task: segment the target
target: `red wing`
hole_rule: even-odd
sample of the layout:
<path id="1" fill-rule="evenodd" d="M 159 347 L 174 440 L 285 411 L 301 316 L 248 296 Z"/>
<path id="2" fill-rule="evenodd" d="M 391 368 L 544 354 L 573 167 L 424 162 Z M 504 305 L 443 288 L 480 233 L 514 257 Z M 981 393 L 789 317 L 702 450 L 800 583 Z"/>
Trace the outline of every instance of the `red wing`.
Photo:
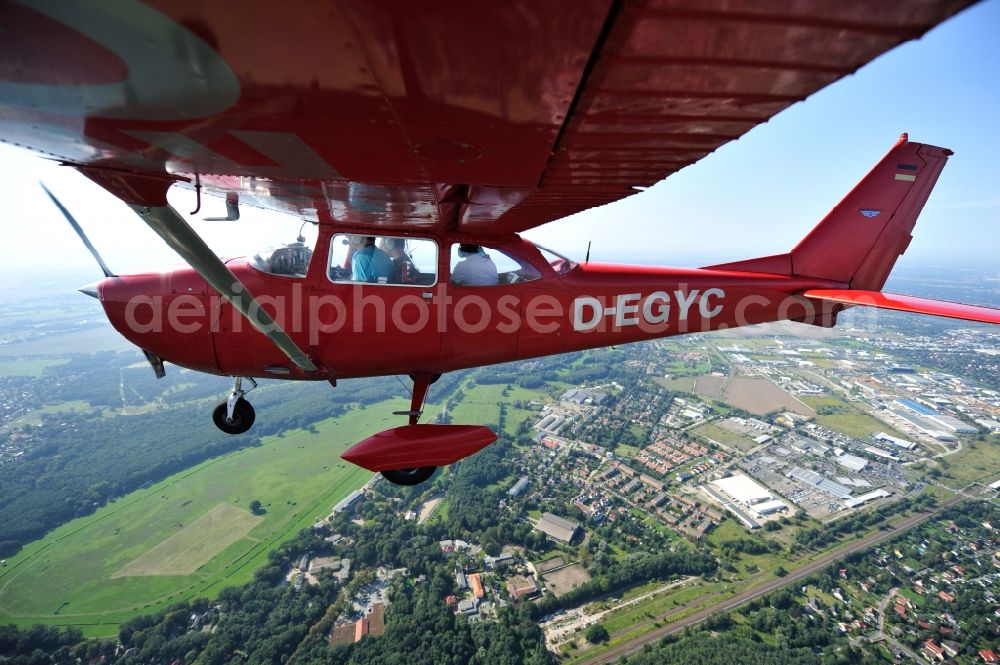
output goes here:
<path id="1" fill-rule="evenodd" d="M 973 0 L 921 0 L 903 4 L 857 0 L 661 0 L 617 2 L 602 0 L 504 0 L 490 3 L 340 1 L 286 5 L 267 0 L 233 3 L 215 0 L 97 3 L 16 3 L 0 1 L 5 46 L 0 52 L 0 137 L 70 164 L 195 177 L 214 193 L 238 192 L 242 201 L 322 221 L 395 226 L 463 227 L 484 232 L 519 231 L 630 195 L 688 165 L 900 43 L 917 37 Z"/>
<path id="2" fill-rule="evenodd" d="M 857 305 L 950 318 L 987 323 L 1000 324 L 1000 309 L 887 293 L 872 291 L 845 289 L 819 290 L 808 290 L 802 294 L 807 297 L 839 303 Z"/>

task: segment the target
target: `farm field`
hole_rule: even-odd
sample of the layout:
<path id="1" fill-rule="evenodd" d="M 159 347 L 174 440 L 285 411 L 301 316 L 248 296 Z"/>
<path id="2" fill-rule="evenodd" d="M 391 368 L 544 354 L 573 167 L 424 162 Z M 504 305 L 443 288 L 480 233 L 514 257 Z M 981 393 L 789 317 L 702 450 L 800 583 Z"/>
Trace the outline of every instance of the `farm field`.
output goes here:
<path id="1" fill-rule="evenodd" d="M 758 415 L 763 415 L 769 412 L 781 409 L 811 417 L 816 413 L 800 400 L 785 391 L 768 379 L 757 377 L 735 377 L 730 380 L 723 390 L 723 398 L 726 403 Z"/>
<path id="2" fill-rule="evenodd" d="M 89 516 L 65 524 L 10 559 L 0 571 L 0 623 L 78 625 L 90 635 L 115 634 L 118 623 L 134 616 L 157 611 L 183 599 L 215 595 L 223 587 L 245 583 L 267 559 L 267 553 L 291 536 L 327 514 L 336 502 L 371 479 L 372 473 L 338 460 L 341 451 L 380 428 L 391 412 L 405 408 L 404 400 L 390 400 L 318 423 L 316 434 L 301 429 L 265 440 L 262 444 L 205 462 L 154 485 L 121 498 Z M 261 517 L 253 517 L 245 507 L 255 498 L 261 502 L 265 511 Z M 214 551 L 202 550 L 205 539 L 219 538 Z M 171 563 L 165 559 L 168 550 L 179 559 Z"/>
<path id="3" fill-rule="evenodd" d="M 745 452 L 759 445 L 751 439 L 731 431 L 714 423 L 709 423 L 692 430 L 697 434 L 722 444 L 734 447 L 743 452 Z"/>
<path id="4" fill-rule="evenodd" d="M 705 375 L 697 377 L 694 387 L 694 392 L 700 395 L 711 397 L 719 397 L 726 384 L 726 376 Z"/>

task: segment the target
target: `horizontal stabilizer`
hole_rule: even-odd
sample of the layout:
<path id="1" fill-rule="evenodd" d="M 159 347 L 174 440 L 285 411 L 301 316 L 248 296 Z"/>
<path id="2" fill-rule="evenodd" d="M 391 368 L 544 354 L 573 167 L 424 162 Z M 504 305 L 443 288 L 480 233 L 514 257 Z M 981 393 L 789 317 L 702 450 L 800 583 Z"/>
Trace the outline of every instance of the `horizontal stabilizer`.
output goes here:
<path id="1" fill-rule="evenodd" d="M 1000 309 L 942 301 L 874 291 L 846 289 L 819 289 L 805 291 L 802 295 L 809 298 L 845 304 L 864 306 L 986 323 L 1000 324 Z"/>

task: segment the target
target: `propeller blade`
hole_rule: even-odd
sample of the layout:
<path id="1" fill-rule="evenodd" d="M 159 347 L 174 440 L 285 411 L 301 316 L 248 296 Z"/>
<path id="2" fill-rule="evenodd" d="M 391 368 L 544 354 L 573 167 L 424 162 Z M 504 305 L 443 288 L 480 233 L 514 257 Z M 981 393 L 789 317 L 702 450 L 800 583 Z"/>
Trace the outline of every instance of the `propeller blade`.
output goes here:
<path id="1" fill-rule="evenodd" d="M 40 183 L 41 186 L 75 231 L 84 244 L 94 257 L 104 273 L 105 277 L 111 277 L 116 276 L 108 267 L 93 245 L 85 234 L 80 225 L 72 215 L 43 183 Z"/>

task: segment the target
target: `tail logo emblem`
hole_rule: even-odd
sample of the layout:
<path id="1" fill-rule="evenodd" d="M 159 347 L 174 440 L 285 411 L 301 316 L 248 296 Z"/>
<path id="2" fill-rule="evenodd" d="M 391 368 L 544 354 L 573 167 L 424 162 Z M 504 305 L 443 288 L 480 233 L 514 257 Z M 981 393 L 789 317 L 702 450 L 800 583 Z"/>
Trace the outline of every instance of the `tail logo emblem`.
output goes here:
<path id="1" fill-rule="evenodd" d="M 863 217 L 868 218 L 872 218 L 876 217 L 880 214 L 881 210 L 877 209 L 861 209 L 860 212 Z"/>

